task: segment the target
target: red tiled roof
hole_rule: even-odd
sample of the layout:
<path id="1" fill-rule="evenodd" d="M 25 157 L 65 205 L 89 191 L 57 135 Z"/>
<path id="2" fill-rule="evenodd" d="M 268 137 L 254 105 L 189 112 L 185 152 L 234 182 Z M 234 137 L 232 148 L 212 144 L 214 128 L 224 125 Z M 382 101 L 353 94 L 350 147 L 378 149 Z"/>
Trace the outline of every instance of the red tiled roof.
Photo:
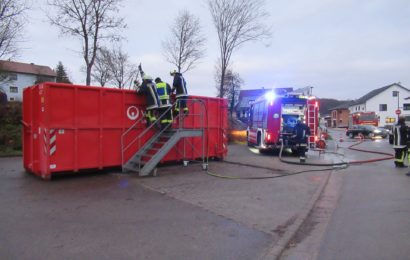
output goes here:
<path id="1" fill-rule="evenodd" d="M 45 76 L 56 77 L 56 73 L 49 67 L 48 66 L 36 65 L 32 63 L 30 64 L 11 61 L 0 60 L 0 71 L 12 72 L 29 74 Z"/>

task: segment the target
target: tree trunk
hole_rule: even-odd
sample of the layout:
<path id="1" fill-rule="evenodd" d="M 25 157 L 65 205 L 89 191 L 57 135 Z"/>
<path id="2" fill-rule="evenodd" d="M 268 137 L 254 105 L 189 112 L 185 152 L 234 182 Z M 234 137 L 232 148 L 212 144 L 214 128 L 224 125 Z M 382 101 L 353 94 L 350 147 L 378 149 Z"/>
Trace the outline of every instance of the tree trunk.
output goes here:
<path id="1" fill-rule="evenodd" d="M 88 87 L 91 83 L 91 66 L 87 66 L 86 73 L 86 84 Z"/>
<path id="2" fill-rule="evenodd" d="M 221 75 L 220 90 L 219 97 L 222 98 L 224 97 L 224 85 L 226 69 L 224 68 L 222 68 L 221 71 Z"/>

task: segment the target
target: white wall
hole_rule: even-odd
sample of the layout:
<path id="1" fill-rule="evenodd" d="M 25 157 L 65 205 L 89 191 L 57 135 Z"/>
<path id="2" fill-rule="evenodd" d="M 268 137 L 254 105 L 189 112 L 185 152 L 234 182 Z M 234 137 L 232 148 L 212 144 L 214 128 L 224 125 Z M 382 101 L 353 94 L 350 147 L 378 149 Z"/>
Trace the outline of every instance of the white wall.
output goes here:
<path id="1" fill-rule="evenodd" d="M 392 117 L 397 119 L 397 115 L 395 113 L 398 107 L 397 104 L 398 97 L 393 97 L 392 92 L 395 91 L 399 91 L 399 107 L 402 111 L 402 115 L 410 115 L 410 110 L 403 111 L 403 103 L 407 103 L 410 104 L 410 100 L 404 100 L 404 98 L 410 97 L 410 92 L 396 85 L 394 85 L 370 99 L 366 103 L 366 111 L 374 111 L 380 118 L 379 125 L 382 126 L 386 125 L 386 117 Z M 379 104 L 387 104 L 387 111 L 379 111 Z"/>
<path id="2" fill-rule="evenodd" d="M 7 95 L 8 100 L 21 101 L 22 97 L 23 89 L 26 87 L 34 85 L 34 83 L 37 79 L 37 75 L 14 73 L 17 74 L 17 80 L 4 80 L 6 81 L 0 83 L 0 87 Z M 10 92 L 10 88 L 11 86 L 19 88 L 17 93 L 12 93 Z"/>

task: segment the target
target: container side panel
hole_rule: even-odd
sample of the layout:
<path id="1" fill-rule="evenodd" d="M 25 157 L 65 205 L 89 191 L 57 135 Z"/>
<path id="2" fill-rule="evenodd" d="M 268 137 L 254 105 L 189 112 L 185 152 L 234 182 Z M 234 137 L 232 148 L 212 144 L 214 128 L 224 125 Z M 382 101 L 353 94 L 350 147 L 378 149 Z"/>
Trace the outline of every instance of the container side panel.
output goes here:
<path id="1" fill-rule="evenodd" d="M 50 111 L 48 111 L 50 118 L 50 125 L 58 126 L 63 127 L 73 127 L 75 118 L 74 115 L 74 88 L 65 87 L 59 86 L 52 86 L 48 88 L 49 93 L 48 98 L 50 99 L 49 102 Z"/>
<path id="2" fill-rule="evenodd" d="M 103 150 L 102 148 L 103 154 L 103 164 L 106 166 L 116 166 L 121 165 L 121 161 L 120 142 L 122 133 L 122 129 L 105 129 L 103 133 Z M 135 149 L 136 148 L 132 149 L 135 154 Z M 129 157 L 132 155 L 128 155 Z"/>
<path id="3" fill-rule="evenodd" d="M 43 95 L 44 91 L 42 90 L 40 93 L 40 86 L 34 86 L 32 92 L 32 105 L 33 109 L 32 114 L 33 124 L 32 122 L 33 138 L 33 172 L 40 176 L 41 174 L 41 167 L 40 163 L 43 158 L 42 154 L 44 147 L 41 146 L 42 142 L 41 141 L 41 137 L 42 131 L 41 131 L 43 123 L 41 114 L 43 114 L 44 104 L 41 100 L 44 100 Z"/>
<path id="4" fill-rule="evenodd" d="M 78 150 L 77 148 L 78 156 L 77 154 L 78 166 L 80 168 L 99 168 L 99 130 L 95 129 L 96 130 L 79 130 L 78 133 Z"/>
<path id="5" fill-rule="evenodd" d="M 26 88 L 23 92 L 23 111 L 22 118 L 24 123 L 23 128 L 23 137 L 22 135 L 23 141 L 23 164 L 24 168 L 32 171 L 32 166 L 33 161 L 32 152 L 33 147 L 32 146 L 32 141 L 33 136 L 32 129 L 32 115 L 31 111 L 33 110 L 32 105 L 32 88 Z"/>
<path id="6" fill-rule="evenodd" d="M 100 103 L 99 101 L 100 93 L 99 89 L 83 89 L 79 88 L 77 95 L 77 126 L 80 127 L 90 127 L 95 128 L 99 126 L 99 119 Z"/>
<path id="7" fill-rule="evenodd" d="M 103 97 L 102 107 L 103 111 L 103 126 L 106 127 L 121 127 L 123 123 L 123 93 L 116 91 L 108 91 L 108 90 L 104 92 Z"/>
<path id="8" fill-rule="evenodd" d="M 47 151 L 50 157 L 50 164 L 49 166 L 53 172 L 64 171 L 69 171 L 75 169 L 74 161 L 75 155 L 74 141 L 75 131 L 71 129 L 56 129 L 55 142 L 54 149 L 51 145 L 49 151 Z"/>

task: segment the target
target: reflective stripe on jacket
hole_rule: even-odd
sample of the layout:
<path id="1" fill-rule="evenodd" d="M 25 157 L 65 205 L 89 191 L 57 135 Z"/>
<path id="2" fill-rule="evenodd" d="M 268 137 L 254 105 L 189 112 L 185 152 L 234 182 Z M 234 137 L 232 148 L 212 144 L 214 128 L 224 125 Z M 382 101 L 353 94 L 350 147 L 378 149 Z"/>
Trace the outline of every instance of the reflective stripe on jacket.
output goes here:
<path id="1" fill-rule="evenodd" d="M 405 148 L 407 145 L 407 137 L 408 127 L 404 124 L 398 124 L 394 127 L 393 134 L 394 139 L 393 142 L 393 148 Z"/>
<path id="2" fill-rule="evenodd" d="M 150 80 L 144 80 L 140 88 L 138 88 L 137 93 L 140 94 L 144 94 L 146 98 L 147 105 L 146 109 L 148 110 L 158 108 L 160 107 L 160 102 L 156 88 L 155 83 L 154 83 Z"/>

